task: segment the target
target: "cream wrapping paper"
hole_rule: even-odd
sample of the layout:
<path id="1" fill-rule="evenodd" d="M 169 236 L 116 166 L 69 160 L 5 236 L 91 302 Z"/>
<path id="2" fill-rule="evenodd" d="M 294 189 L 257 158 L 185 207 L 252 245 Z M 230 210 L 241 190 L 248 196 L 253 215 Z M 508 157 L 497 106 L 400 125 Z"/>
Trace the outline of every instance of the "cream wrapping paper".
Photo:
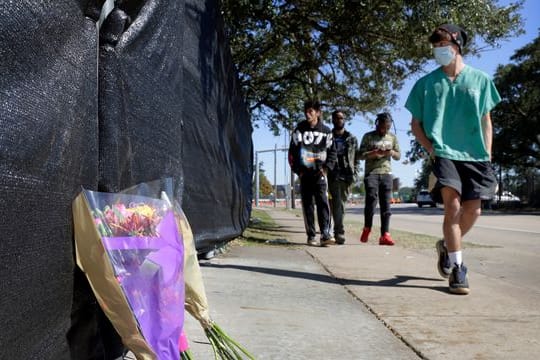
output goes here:
<path id="1" fill-rule="evenodd" d="M 90 208 L 82 191 L 75 199 L 73 203 L 74 228 L 75 234 L 75 247 L 77 264 L 85 274 L 101 307 L 121 337 L 124 345 L 136 354 L 138 360 L 156 360 L 157 356 L 149 346 L 140 332 L 136 321 L 132 314 L 126 298 L 116 279 L 114 272 L 94 223 Z"/>

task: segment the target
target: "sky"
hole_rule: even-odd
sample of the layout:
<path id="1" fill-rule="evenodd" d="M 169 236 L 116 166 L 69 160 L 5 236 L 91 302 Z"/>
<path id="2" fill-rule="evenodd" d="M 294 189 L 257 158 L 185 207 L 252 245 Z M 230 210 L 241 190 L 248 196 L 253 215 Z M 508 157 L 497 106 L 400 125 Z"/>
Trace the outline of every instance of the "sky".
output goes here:
<path id="1" fill-rule="evenodd" d="M 524 22 L 525 33 L 519 37 L 502 43 L 500 48 L 483 52 L 480 57 L 465 56 L 464 62 L 493 76 L 498 65 L 511 63 L 510 57 L 519 49 L 531 42 L 538 36 L 540 25 L 540 1 L 534 0 L 526 0 L 521 11 Z M 286 151 L 277 151 L 275 161 L 276 165 L 274 168 L 274 151 L 267 150 L 288 148 L 289 140 L 288 135 L 283 131 L 281 136 L 276 137 L 263 124 L 259 124 L 259 128 L 254 128 L 252 136 L 254 150 L 257 154 L 259 162 L 263 161 L 263 168 L 267 177 L 272 184 L 286 184 L 290 178 L 290 169 L 286 160 Z M 413 164 L 403 164 L 405 154 L 410 148 L 410 141 L 412 137 L 406 134 L 410 127 L 411 114 L 403 106 L 415 81 L 424 74 L 418 74 L 406 81 L 399 92 L 396 104 L 390 111 L 394 119 L 398 139 L 402 154 L 401 162 L 393 161 L 392 166 L 394 177 L 399 177 L 401 186 L 412 186 L 420 168 L 420 162 Z M 374 129 L 368 120 L 375 120 L 361 117 L 355 117 L 345 127 L 360 140 L 363 134 Z M 435 62 L 431 61 L 425 68 L 426 73 L 436 68 Z M 505 0 L 498 2 L 503 5 L 511 2 Z M 329 114 L 325 114 L 325 119 L 329 118 Z M 325 111 L 333 111 L 330 109 L 322 110 Z"/>

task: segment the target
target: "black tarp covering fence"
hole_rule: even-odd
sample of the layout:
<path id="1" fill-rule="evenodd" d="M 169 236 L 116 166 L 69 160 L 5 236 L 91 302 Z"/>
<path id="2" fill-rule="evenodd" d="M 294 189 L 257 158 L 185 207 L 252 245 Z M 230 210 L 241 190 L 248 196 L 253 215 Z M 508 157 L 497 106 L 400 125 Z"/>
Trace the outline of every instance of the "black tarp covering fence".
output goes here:
<path id="1" fill-rule="evenodd" d="M 239 235 L 248 224 L 251 199 L 252 149 L 250 120 L 238 88 L 216 0 L 191 0 L 117 1 L 115 6 L 98 31 L 96 24 L 103 1 L 43 0 L 21 0 L 11 2 L 0 1 L 0 232 L 0 359 L 69 359 L 70 355 L 67 338 L 69 333 L 73 359 L 107 358 L 101 352 L 96 315 L 88 311 L 95 303 L 85 298 L 89 291 L 80 274 L 74 277 L 73 234 L 71 203 L 82 187 L 95 190 L 116 191 L 143 182 L 170 176 L 176 181 L 175 198 L 181 202 L 193 228 L 198 249 L 205 250 Z M 82 308 L 87 308 L 87 318 L 75 314 Z"/>
<path id="2" fill-rule="evenodd" d="M 230 53 L 224 37 L 223 25 L 214 1 L 193 1 L 186 1 L 185 12 L 183 79 L 184 99 L 184 129 L 183 166 L 185 183 L 183 197 L 185 210 L 196 233 L 197 246 L 202 249 L 211 247 L 215 242 L 215 233 L 238 234 L 238 230 L 246 228 L 251 208 L 251 200 L 253 152 L 251 138 L 252 129 L 248 114 L 238 109 L 245 109 L 239 89 L 231 61 L 221 61 L 230 58 Z M 239 202 L 234 206 L 230 206 L 231 198 Z M 207 25 L 216 24 L 219 31 Z M 205 203 L 209 206 L 197 206 Z M 210 222 L 212 226 L 204 225 Z"/>

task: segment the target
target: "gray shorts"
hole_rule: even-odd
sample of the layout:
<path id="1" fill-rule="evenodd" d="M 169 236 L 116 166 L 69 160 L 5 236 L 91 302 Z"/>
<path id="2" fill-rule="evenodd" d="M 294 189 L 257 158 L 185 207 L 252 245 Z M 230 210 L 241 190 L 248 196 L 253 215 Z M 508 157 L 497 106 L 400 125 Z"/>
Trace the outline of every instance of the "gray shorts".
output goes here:
<path id="1" fill-rule="evenodd" d="M 461 196 L 461 201 L 474 200 L 480 199 L 483 200 L 488 200 L 494 197 L 497 187 L 497 180 L 491 162 L 485 161 L 481 162 L 449 160 L 444 158 L 436 157 L 432 168 L 433 172 L 437 179 L 437 183 L 432 191 L 432 197 L 437 203 L 442 203 L 442 198 L 440 193 L 441 187 L 450 187 L 456 190 Z"/>

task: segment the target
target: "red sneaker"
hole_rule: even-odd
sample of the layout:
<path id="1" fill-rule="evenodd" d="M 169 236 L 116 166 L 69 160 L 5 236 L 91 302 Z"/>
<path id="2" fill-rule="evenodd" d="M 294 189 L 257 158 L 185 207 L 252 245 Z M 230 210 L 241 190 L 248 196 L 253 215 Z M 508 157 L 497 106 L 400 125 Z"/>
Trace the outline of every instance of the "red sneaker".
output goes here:
<path id="1" fill-rule="evenodd" d="M 379 239 L 379 245 L 382 245 L 393 246 L 395 243 L 391 237 L 390 233 L 389 232 L 385 232 Z"/>
<path id="2" fill-rule="evenodd" d="M 364 226 L 360 239 L 361 242 L 366 243 L 368 241 L 371 230 L 371 228 L 365 227 Z"/>

